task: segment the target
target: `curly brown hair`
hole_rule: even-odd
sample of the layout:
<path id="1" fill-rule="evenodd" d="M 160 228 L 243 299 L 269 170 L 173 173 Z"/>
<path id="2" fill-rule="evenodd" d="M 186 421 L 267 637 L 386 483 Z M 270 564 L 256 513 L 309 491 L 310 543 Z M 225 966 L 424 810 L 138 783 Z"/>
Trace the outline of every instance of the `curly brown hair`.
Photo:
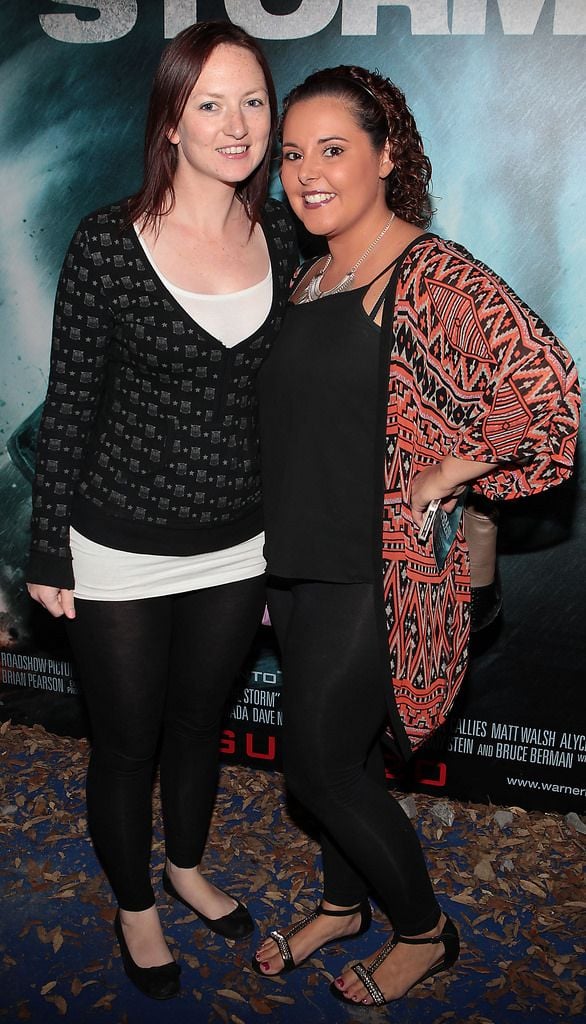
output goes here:
<path id="1" fill-rule="evenodd" d="M 286 113 L 295 103 L 321 96 L 339 98 L 349 105 L 359 125 L 369 136 L 375 151 L 380 152 L 388 139 L 394 168 L 385 181 L 387 206 L 399 217 L 419 227 L 428 227 L 434 213 L 429 188 L 432 170 L 430 160 L 425 154 L 422 140 L 404 95 L 398 87 L 377 71 L 370 71 L 359 66 L 341 65 L 315 72 L 288 93 L 284 100 L 280 123 L 281 132 Z"/>

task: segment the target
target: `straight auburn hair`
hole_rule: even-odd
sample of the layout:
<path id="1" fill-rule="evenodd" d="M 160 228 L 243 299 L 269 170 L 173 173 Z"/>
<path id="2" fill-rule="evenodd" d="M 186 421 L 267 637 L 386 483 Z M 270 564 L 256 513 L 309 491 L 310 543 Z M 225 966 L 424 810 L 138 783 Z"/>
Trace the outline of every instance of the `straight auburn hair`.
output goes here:
<path id="1" fill-rule="evenodd" d="M 249 178 L 237 186 L 236 193 L 244 205 L 251 223 L 251 230 L 258 221 L 267 195 L 270 169 L 278 119 L 277 99 L 273 79 L 266 59 L 257 41 L 244 30 L 228 21 L 208 21 L 191 26 L 179 33 L 164 49 L 156 72 L 150 97 L 145 133 L 143 182 L 139 191 L 128 199 L 128 223 L 139 222 L 151 225 L 156 232 L 161 217 L 171 211 L 175 203 L 174 180 L 177 163 L 176 146 L 170 142 L 168 136 L 178 125 L 189 97 L 200 75 L 205 63 L 217 46 L 224 44 L 240 47 L 250 52 L 257 61 L 264 75 L 269 100 L 271 128 L 267 150 L 262 161 Z"/>

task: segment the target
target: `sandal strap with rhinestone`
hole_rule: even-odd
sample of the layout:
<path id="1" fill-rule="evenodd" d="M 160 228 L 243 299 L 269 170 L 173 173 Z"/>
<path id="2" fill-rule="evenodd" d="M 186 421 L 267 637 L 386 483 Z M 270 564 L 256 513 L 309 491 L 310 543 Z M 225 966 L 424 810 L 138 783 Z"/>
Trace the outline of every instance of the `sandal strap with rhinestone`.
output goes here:
<path id="1" fill-rule="evenodd" d="M 367 966 L 360 962 L 353 965 L 352 969 L 362 983 L 373 1000 L 374 1004 L 378 1006 L 384 1005 L 387 1001 L 384 995 L 372 976 L 390 954 L 398 942 L 393 938 L 383 945 L 372 962 Z"/>
<path id="2" fill-rule="evenodd" d="M 442 931 L 436 936 L 424 938 L 419 938 L 395 934 L 392 939 L 383 945 L 375 957 L 368 966 L 360 962 L 354 964 L 351 968 L 360 980 L 376 1006 L 381 1006 L 391 1001 L 386 998 L 378 985 L 374 980 L 373 975 L 387 958 L 399 942 L 411 945 L 426 945 L 444 943 L 444 956 L 435 964 L 414 981 L 407 991 L 430 977 L 453 966 L 459 955 L 460 948 L 458 932 L 450 918 L 446 916 L 446 920 Z M 346 998 L 342 991 L 333 982 L 329 989 L 335 997 L 347 1003 L 355 1004 Z"/>
<path id="3" fill-rule="evenodd" d="M 271 938 L 275 941 L 278 947 L 280 955 L 283 961 L 283 967 L 282 972 L 285 973 L 295 968 L 296 966 L 291 950 L 286 937 L 283 934 L 276 930 L 272 930 L 269 934 Z"/>
<path id="4" fill-rule="evenodd" d="M 274 929 L 268 934 L 277 944 L 283 963 L 283 968 L 279 973 L 287 973 L 304 964 L 314 953 L 308 955 L 297 963 L 294 959 L 288 941 L 320 916 L 339 917 L 347 917 L 359 913 L 361 917 L 360 927 L 354 935 L 328 940 L 321 945 L 326 945 L 331 942 L 346 942 L 363 934 L 370 926 L 372 915 L 370 903 L 366 899 L 364 902 L 346 910 L 331 910 L 323 907 L 320 902 L 314 911 L 287 929 L 286 934 Z M 252 961 L 252 967 L 258 973 L 264 975 L 255 956 Z"/>
<path id="5" fill-rule="evenodd" d="M 288 929 L 286 935 L 277 930 L 273 930 L 269 933 L 271 938 L 276 942 L 281 956 L 283 960 L 283 973 L 290 971 L 300 965 L 295 963 L 289 944 L 288 940 L 301 931 L 309 924 L 318 918 L 319 914 L 319 907 L 317 910 L 303 918 Z"/>

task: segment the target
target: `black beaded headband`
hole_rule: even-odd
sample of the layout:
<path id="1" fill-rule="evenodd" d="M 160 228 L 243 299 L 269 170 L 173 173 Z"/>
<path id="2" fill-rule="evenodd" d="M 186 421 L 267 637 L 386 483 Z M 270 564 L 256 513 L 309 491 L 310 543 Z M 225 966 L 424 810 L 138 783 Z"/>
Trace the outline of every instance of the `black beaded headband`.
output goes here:
<path id="1" fill-rule="evenodd" d="M 376 96 L 372 89 L 358 78 L 352 76 L 346 72 L 341 72 L 337 71 L 336 77 L 339 81 L 356 86 L 370 96 L 383 115 L 389 131 L 388 117 L 380 98 Z M 281 123 L 283 120 L 286 110 L 281 113 Z M 290 97 L 285 97 L 286 101 Z M 291 90 L 294 93 L 296 89 Z"/>

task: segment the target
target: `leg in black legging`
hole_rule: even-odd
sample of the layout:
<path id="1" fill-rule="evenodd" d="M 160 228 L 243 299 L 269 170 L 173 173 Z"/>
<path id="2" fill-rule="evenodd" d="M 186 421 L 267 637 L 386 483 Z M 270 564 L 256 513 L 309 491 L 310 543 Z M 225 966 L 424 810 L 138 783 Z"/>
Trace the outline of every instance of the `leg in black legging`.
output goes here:
<path id="1" fill-rule="evenodd" d="M 151 831 L 151 792 L 157 746 L 163 714 L 171 632 L 172 602 L 169 597 L 127 602 L 99 602 L 76 600 L 76 618 L 68 623 L 68 634 L 81 678 L 82 689 L 89 713 L 92 746 L 87 781 L 88 822 L 94 843 L 119 905 L 127 911 L 142 911 L 155 904 L 149 874 Z"/>
<path id="2" fill-rule="evenodd" d="M 291 789 L 321 824 L 326 841 L 324 864 L 326 900 L 343 900 L 344 917 L 332 919 L 320 914 L 291 937 L 290 946 L 294 961 L 307 956 L 330 939 L 355 934 L 361 918 L 349 901 L 351 896 L 358 900 L 366 879 L 379 896 L 397 932 L 396 940 L 363 960 L 385 1002 L 402 997 L 418 981 L 450 965 L 457 954 L 457 936 L 437 905 L 415 831 L 383 783 L 382 774 L 371 753 L 386 715 L 383 686 L 388 685 L 388 667 L 378 646 L 373 588 L 366 584 L 334 584 L 291 581 L 290 586 L 269 591 L 269 606 L 282 649 L 285 774 Z M 355 972 L 348 967 L 335 982 L 335 992 L 347 1002 L 372 1004 L 373 998 Z M 268 939 L 255 954 L 263 974 L 278 974 L 284 966 L 276 941 Z M 345 921 L 344 927 L 327 923 Z"/>
<path id="3" fill-rule="evenodd" d="M 344 853 L 322 825 L 320 829 L 324 884 L 324 899 L 335 906 L 353 906 L 363 901 L 367 896 L 371 887 L 358 868 L 347 860 Z M 369 753 L 365 766 L 365 775 L 373 784 L 382 786 L 387 789 L 383 754 L 381 744 L 376 741 Z"/>
<path id="4" fill-rule="evenodd" d="M 348 862 L 338 846 L 323 829 L 323 823 L 314 819 L 316 829 L 320 837 L 324 880 L 324 898 L 327 902 L 339 907 L 352 907 L 358 905 L 366 898 L 368 891 L 368 884 L 353 865 Z M 288 630 L 294 607 L 294 590 L 285 580 L 281 584 L 273 577 L 272 584 L 267 590 L 271 619 L 282 652 L 287 644 Z M 375 743 L 367 758 L 366 770 L 370 777 L 377 779 L 380 770 L 384 774 L 384 767 L 380 745 Z"/>
<path id="5" fill-rule="evenodd" d="M 265 598 L 264 576 L 175 597 L 167 701 L 165 711 L 160 773 L 167 856 L 174 866 L 188 868 L 200 864 L 216 792 L 222 718 L 230 689 L 249 650 L 261 619 Z"/>
<path id="6" fill-rule="evenodd" d="M 151 831 L 151 789 L 158 741 L 163 728 L 161 780 L 167 847 L 171 861 L 187 868 L 200 862 L 216 790 L 220 720 L 229 689 L 251 643 L 263 609 L 264 581 L 260 578 L 175 596 L 129 602 L 102 602 L 76 601 L 77 617 L 69 625 L 70 640 L 80 672 L 92 729 L 92 751 L 88 776 L 88 819 L 96 848 L 120 906 L 129 911 L 142 911 L 154 904 L 149 875 Z"/>
<path id="7" fill-rule="evenodd" d="M 371 758 L 371 777 L 365 767 L 385 719 L 384 667 L 380 662 L 376 633 L 373 588 L 367 584 L 294 583 L 289 592 L 269 590 L 270 607 L 282 650 L 285 771 L 289 787 L 318 820 L 328 838 L 325 885 L 328 900 L 347 906 L 360 901 L 366 880 L 380 897 L 395 927 L 406 934 L 417 935 L 434 926 L 440 917 L 418 839 L 407 817 L 386 788 L 382 775 L 375 780 L 376 762 Z"/>

